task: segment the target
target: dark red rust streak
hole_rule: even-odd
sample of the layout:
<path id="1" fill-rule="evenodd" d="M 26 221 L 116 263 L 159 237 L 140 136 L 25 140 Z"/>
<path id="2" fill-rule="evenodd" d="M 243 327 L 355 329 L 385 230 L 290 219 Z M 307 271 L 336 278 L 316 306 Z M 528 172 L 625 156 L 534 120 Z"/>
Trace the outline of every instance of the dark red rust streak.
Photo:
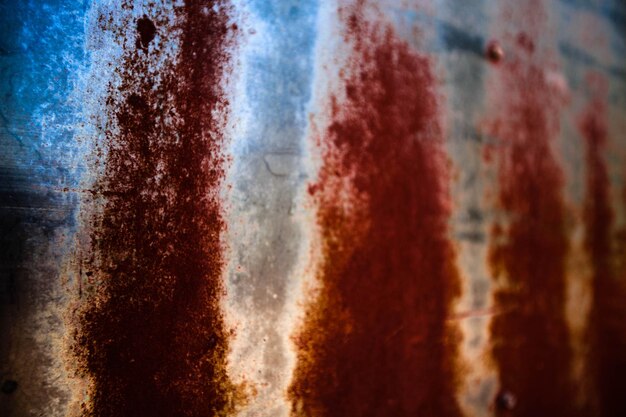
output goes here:
<path id="1" fill-rule="evenodd" d="M 226 4 L 219 1 L 188 1 L 176 11 L 180 20 L 180 46 L 179 65 L 165 64 L 162 84 L 154 85 L 147 72 L 160 53 L 158 49 L 148 52 L 147 44 L 155 37 L 153 31 L 164 30 L 143 17 L 138 23 L 137 49 L 127 50 L 120 71 L 122 82 L 119 92 L 112 90 L 108 100 L 108 116 L 118 127 L 106 132 L 105 174 L 97 185 L 107 192 L 102 216 L 94 219 L 92 271 L 104 284 L 82 315 L 75 350 L 84 370 L 94 380 L 93 415 L 98 417 L 215 416 L 232 411 L 235 391 L 226 374 L 227 336 L 218 303 L 222 293 L 221 273 L 224 263 L 219 237 L 225 228 L 218 196 L 224 174 L 223 123 L 211 113 L 228 105 L 219 84 L 229 58 L 227 52 L 229 31 Z M 166 122 L 166 114 L 175 121 Z M 160 32 L 163 39 L 171 34 Z"/>
<path id="2" fill-rule="evenodd" d="M 614 215 L 610 202 L 610 182 L 607 167 L 603 155 L 608 144 L 606 105 L 600 98 L 596 97 L 582 116 L 578 127 L 585 138 L 587 181 L 584 216 L 586 233 L 585 247 L 590 256 L 593 274 L 593 307 L 589 328 L 592 349 L 589 361 L 595 373 L 599 411 L 598 415 L 610 417 L 626 415 L 626 401 L 624 394 L 626 387 L 626 309 L 623 302 L 626 298 L 626 287 L 623 282 L 625 269 L 617 270 L 612 263 L 612 256 L 624 256 L 623 247 L 616 254 L 611 244 Z"/>
<path id="3" fill-rule="evenodd" d="M 546 81 L 544 69 L 548 64 L 535 55 L 534 43 L 540 27 L 530 27 L 531 34 L 517 34 L 515 43 L 511 42 L 507 58 L 499 69 L 498 91 L 490 91 L 496 105 L 496 122 L 492 134 L 500 139 L 496 150 L 499 182 L 498 203 L 508 218 L 507 223 L 494 225 L 488 260 L 499 287 L 494 296 L 495 309 L 507 311 L 505 315 L 494 316 L 491 327 L 493 345 L 492 352 L 498 369 L 502 389 L 514 395 L 517 403 L 513 412 L 496 407 L 498 415 L 533 416 L 576 416 L 573 385 L 570 379 L 572 355 L 567 324 L 564 317 L 565 307 L 565 262 L 568 250 L 568 237 L 565 225 L 565 204 L 563 200 L 564 177 L 560 166 L 553 154 L 551 142 L 558 136 L 560 107 L 558 94 Z M 533 6 L 532 14 L 537 17 L 543 14 L 540 6 Z"/>
<path id="4" fill-rule="evenodd" d="M 376 27 L 353 15 L 345 19 L 349 24 L 348 40 L 354 47 L 350 77 L 344 80 L 347 97 L 345 102 L 333 97 L 332 121 L 322 138 L 324 163 L 317 183 L 311 189 L 319 203 L 318 219 L 322 232 L 324 258 L 319 275 L 324 288 L 317 302 L 308 308 L 304 330 L 295 339 L 299 349 L 294 382 L 289 391 L 297 415 L 334 416 L 460 416 L 455 397 L 454 366 L 457 338 L 448 319 L 452 298 L 459 292 L 459 280 L 455 269 L 453 248 L 447 238 L 447 223 L 449 216 L 447 184 L 448 180 L 438 105 L 435 93 L 436 82 L 429 59 L 418 54 L 385 27 Z M 351 183 L 354 194 L 365 198 L 351 213 L 337 202 L 338 182 L 354 173 Z"/>

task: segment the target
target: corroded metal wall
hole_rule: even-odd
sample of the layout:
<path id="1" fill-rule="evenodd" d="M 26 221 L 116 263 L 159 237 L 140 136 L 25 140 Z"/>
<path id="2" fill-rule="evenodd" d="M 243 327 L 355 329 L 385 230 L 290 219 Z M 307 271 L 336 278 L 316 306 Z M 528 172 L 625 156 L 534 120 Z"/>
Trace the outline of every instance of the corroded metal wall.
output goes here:
<path id="1" fill-rule="evenodd" d="M 5 0 L 1 3 L 0 196 L 0 416 L 622 416 L 626 415 L 626 8 L 620 0 L 263 1 L 259 0 L 153 1 Z"/>

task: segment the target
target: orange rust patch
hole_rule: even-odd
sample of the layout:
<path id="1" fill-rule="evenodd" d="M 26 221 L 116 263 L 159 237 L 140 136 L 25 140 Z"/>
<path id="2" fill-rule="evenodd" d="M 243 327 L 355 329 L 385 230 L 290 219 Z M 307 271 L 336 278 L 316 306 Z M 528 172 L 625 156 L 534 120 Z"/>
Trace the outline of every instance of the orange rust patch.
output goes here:
<path id="1" fill-rule="evenodd" d="M 358 6 L 341 11 L 348 42 L 354 47 L 349 75 L 343 80 L 346 99 L 332 97 L 331 122 L 320 140 L 324 162 L 317 182 L 308 189 L 317 201 L 323 256 L 318 275 L 323 287 L 314 304 L 308 306 L 304 329 L 294 338 L 298 348 L 298 360 L 290 393 L 296 415 L 335 416 L 412 416 L 416 415 L 459 416 L 454 372 L 459 334 L 453 320 L 449 320 L 452 299 L 459 293 L 459 278 L 454 264 L 455 254 L 447 236 L 447 222 L 449 218 L 448 173 L 431 61 L 397 38 L 389 27 L 364 22 Z M 353 206 L 347 207 L 341 198 L 347 180 Z"/>
<path id="2" fill-rule="evenodd" d="M 563 198 L 564 176 L 552 148 L 552 143 L 558 135 L 561 100 L 560 93 L 546 79 L 550 64 L 536 47 L 545 17 L 540 1 L 520 7 L 519 12 L 529 14 L 527 32 L 509 34 L 510 52 L 498 68 L 496 88 L 489 91 L 496 113 L 491 134 L 499 139 L 497 146 L 489 150 L 497 166 L 498 189 L 497 204 L 507 219 L 494 225 L 489 251 L 489 264 L 496 281 L 494 308 L 508 312 L 494 317 L 491 326 L 493 357 L 499 371 L 501 394 L 495 401 L 496 415 L 534 416 L 570 416 L 578 413 L 573 404 L 574 386 L 570 379 L 572 355 L 565 313 L 565 265 L 569 244 L 565 221 L 566 208 Z M 512 402 L 502 402 L 505 397 L 515 398 Z"/>
<path id="3" fill-rule="evenodd" d="M 591 260 L 593 275 L 593 308 L 590 321 L 589 330 L 591 349 L 590 366 L 596 381 L 597 404 L 593 405 L 597 415 L 608 416 L 626 416 L 626 402 L 623 397 L 626 390 L 626 325 L 623 320 L 626 316 L 626 308 L 624 304 L 626 297 L 626 287 L 623 281 L 626 277 L 622 259 L 626 256 L 626 246 L 620 238 L 617 247 L 612 246 L 612 229 L 614 221 L 614 213 L 610 203 L 610 180 L 604 156 L 609 140 L 606 114 L 607 106 L 598 90 L 579 120 L 579 128 L 585 140 L 587 188 L 585 202 L 585 247 Z"/>

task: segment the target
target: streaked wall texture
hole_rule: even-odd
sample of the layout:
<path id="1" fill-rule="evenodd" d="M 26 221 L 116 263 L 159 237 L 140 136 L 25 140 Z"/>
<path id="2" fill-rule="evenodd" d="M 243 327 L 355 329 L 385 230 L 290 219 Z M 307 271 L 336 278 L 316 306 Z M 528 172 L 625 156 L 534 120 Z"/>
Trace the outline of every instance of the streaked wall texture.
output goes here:
<path id="1" fill-rule="evenodd" d="M 95 417 L 254 416 L 438 416 L 626 416 L 626 6 L 621 0 L 386 0 L 382 1 L 148 0 L 3 0 L 0 7 L 0 416 L 91 416 Z"/>

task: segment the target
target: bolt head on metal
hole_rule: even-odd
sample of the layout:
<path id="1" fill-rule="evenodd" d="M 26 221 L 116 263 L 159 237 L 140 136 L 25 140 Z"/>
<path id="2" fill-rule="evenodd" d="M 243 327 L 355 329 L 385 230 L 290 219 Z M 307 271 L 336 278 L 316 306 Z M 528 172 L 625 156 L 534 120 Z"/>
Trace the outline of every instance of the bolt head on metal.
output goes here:
<path id="1" fill-rule="evenodd" d="M 501 390 L 498 394 L 496 398 L 496 404 L 499 409 L 504 410 L 508 410 L 508 411 L 512 410 L 516 407 L 517 403 L 517 399 L 515 395 L 511 392 L 506 390 Z"/>
<path id="2" fill-rule="evenodd" d="M 488 60 L 493 63 L 497 63 L 501 61 L 504 57 L 504 52 L 502 47 L 498 41 L 492 40 L 487 45 L 485 50 L 485 54 Z"/>

